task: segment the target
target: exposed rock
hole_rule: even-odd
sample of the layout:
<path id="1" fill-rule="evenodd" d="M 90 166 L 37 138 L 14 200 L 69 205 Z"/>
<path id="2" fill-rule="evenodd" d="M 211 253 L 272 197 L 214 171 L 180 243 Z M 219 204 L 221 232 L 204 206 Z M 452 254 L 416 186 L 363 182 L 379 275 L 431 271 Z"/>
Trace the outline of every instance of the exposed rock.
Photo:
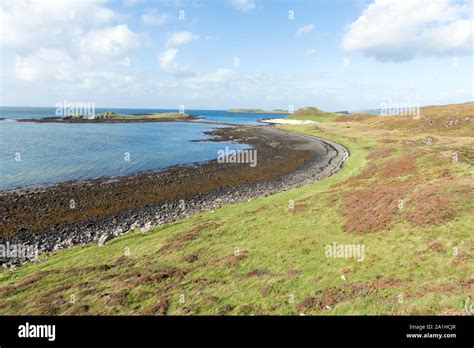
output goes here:
<path id="1" fill-rule="evenodd" d="M 98 245 L 101 246 L 105 245 L 106 242 L 113 238 L 113 235 L 109 233 L 105 233 L 101 235 L 98 240 Z"/>

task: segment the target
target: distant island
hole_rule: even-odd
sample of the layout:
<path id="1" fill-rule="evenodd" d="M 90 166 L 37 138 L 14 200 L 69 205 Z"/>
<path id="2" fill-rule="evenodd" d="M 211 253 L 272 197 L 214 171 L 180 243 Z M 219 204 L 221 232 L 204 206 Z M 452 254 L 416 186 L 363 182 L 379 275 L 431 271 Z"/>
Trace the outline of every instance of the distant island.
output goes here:
<path id="1" fill-rule="evenodd" d="M 104 113 L 88 116 L 90 115 L 68 115 L 60 117 L 31 118 L 25 119 L 18 119 L 19 122 L 31 122 L 46 123 L 51 122 L 74 123 L 116 123 L 139 122 L 159 122 L 182 121 L 187 121 L 200 118 L 199 117 L 184 113 L 174 112 L 151 113 L 143 114 L 123 114 L 112 112 L 104 112 Z"/>
<path id="2" fill-rule="evenodd" d="M 227 109 L 229 113 L 256 113 L 275 114 L 288 114 L 288 111 L 286 110 L 279 109 L 275 109 L 271 111 L 267 111 L 262 109 L 244 109 L 236 108 Z"/>

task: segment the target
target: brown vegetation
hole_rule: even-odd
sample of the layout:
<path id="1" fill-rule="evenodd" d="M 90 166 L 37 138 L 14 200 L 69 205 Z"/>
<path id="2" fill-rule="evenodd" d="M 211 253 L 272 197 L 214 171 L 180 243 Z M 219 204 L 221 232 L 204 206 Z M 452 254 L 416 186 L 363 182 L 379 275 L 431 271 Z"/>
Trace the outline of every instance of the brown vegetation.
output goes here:
<path id="1" fill-rule="evenodd" d="M 448 198 L 440 191 L 442 188 L 438 186 L 431 186 L 425 187 L 415 192 L 414 194 L 407 203 L 411 208 L 407 216 L 408 221 L 415 225 L 421 225 L 438 224 L 452 217 L 455 212 L 453 205 L 450 199 Z"/>
<path id="2" fill-rule="evenodd" d="M 393 183 L 389 184 L 380 184 L 367 188 L 359 189 L 343 193 L 343 202 L 339 210 L 347 220 L 343 227 L 345 232 L 365 233 L 378 231 L 387 229 L 392 218 L 398 210 L 398 201 L 403 198 L 410 189 L 410 185 L 405 183 Z"/>

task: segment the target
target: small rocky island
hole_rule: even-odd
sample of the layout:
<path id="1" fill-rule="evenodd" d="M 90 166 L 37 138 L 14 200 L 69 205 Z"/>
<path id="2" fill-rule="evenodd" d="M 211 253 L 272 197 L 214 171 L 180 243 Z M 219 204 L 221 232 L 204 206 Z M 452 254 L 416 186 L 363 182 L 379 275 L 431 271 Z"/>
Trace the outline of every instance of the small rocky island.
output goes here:
<path id="1" fill-rule="evenodd" d="M 122 114 L 108 111 L 100 114 L 90 115 L 72 115 L 38 118 L 17 119 L 18 122 L 56 123 L 116 123 L 139 122 L 166 122 L 187 121 L 199 119 L 200 117 L 184 113 L 174 112 L 151 113 L 145 114 Z"/>

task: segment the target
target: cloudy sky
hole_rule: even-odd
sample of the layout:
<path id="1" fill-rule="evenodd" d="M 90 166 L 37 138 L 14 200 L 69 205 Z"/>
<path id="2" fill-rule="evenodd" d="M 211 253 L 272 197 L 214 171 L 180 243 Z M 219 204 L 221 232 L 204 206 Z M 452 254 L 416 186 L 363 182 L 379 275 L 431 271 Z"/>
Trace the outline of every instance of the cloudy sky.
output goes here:
<path id="1" fill-rule="evenodd" d="M 122 0 L 118 1 L 56 0 L 2 1 L 0 19 L 1 75 L 0 106 L 52 106 L 61 101 L 96 103 L 97 107 L 177 108 L 182 105 L 189 109 L 226 109 L 232 107 L 286 108 L 313 105 L 329 111 L 376 108 L 385 103 L 441 104 L 473 101 L 473 1 L 427 0 L 302 0 L 296 1 L 274 0 Z"/>

